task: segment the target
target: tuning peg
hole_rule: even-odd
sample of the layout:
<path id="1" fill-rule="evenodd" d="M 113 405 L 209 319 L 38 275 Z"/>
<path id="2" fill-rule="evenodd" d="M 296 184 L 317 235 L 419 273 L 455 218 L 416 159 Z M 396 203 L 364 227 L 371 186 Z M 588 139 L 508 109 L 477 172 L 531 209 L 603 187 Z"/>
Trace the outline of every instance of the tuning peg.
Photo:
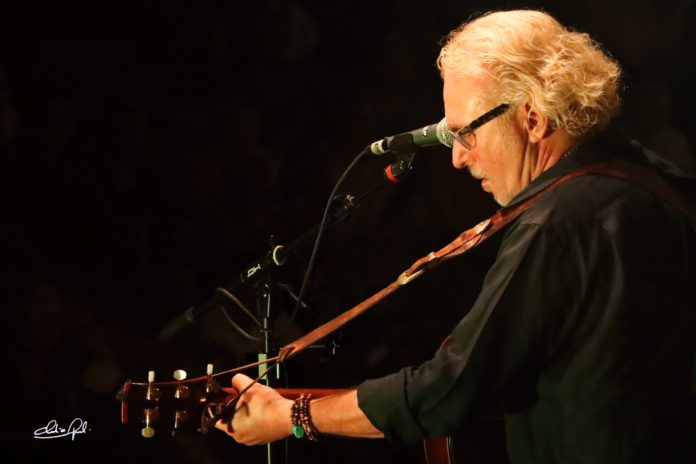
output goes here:
<path id="1" fill-rule="evenodd" d="M 141 435 L 146 438 L 152 438 L 155 434 L 155 429 L 150 425 L 157 420 L 159 416 L 159 412 L 158 408 L 146 408 L 144 411 L 144 420 L 145 426 L 141 430 Z"/>
<path id="2" fill-rule="evenodd" d="M 180 410 L 175 413 L 174 423 L 174 427 L 171 432 L 172 436 L 175 436 L 177 432 L 182 425 L 184 423 L 188 420 L 189 414 L 187 410 Z"/>
<path id="3" fill-rule="evenodd" d="M 145 399 L 149 401 L 156 401 L 160 399 L 161 393 L 159 389 L 153 385 L 155 378 L 155 371 L 148 371 L 148 385 L 147 390 L 145 395 Z"/>
<path id="4" fill-rule="evenodd" d="M 174 372 L 173 376 L 176 381 L 178 381 L 177 387 L 174 394 L 175 398 L 179 399 L 180 398 L 184 398 L 188 397 L 189 393 L 189 388 L 181 383 L 186 379 L 187 375 L 186 371 L 179 369 Z"/>
<path id="5" fill-rule="evenodd" d="M 218 391 L 220 388 L 219 384 L 212 378 L 213 372 L 213 364 L 208 363 L 206 370 L 207 375 L 207 379 L 205 387 L 205 393 L 210 394 Z"/>

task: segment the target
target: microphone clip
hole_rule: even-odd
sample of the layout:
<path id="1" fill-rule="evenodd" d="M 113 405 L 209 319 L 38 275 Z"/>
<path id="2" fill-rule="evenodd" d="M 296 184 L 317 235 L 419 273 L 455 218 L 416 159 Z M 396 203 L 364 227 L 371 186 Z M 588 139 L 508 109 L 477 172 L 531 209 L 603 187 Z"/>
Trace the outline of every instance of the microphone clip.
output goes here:
<path id="1" fill-rule="evenodd" d="M 413 162 L 415 158 L 416 152 L 412 150 L 410 153 L 399 152 L 395 152 L 396 161 L 388 165 L 384 170 L 385 177 L 392 183 L 399 183 L 409 173 L 410 173 L 413 167 Z"/>

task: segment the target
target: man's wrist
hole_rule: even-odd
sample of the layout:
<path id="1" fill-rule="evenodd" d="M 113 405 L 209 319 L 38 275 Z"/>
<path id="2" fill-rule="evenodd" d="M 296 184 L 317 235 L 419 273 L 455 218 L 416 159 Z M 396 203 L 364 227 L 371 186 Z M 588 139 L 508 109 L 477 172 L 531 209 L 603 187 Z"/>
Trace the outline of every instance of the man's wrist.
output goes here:
<path id="1" fill-rule="evenodd" d="M 320 434 L 313 422 L 310 409 L 311 394 L 301 394 L 292 404 L 290 416 L 292 425 L 292 434 L 299 439 L 305 437 L 311 441 L 318 441 L 320 437 Z"/>

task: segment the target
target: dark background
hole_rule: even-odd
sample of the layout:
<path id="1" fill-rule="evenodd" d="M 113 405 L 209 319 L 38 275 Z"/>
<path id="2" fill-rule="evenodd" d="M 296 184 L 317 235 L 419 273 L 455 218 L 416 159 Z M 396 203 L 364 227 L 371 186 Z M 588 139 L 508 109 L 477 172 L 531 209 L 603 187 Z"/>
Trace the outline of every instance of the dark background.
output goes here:
<path id="1" fill-rule="evenodd" d="M 3 365 L 8 366 L 6 402 L 11 412 L 3 423 L 2 448 L 32 459 L 74 459 L 87 462 L 150 461 L 222 463 L 238 458 L 260 463 L 264 449 L 245 449 L 220 433 L 171 439 L 163 432 L 149 442 L 119 423 L 119 406 L 113 396 L 125 379 L 145 380 L 148 370 L 157 370 L 158 380 L 169 380 L 177 367 L 199 376 L 210 361 L 221 371 L 250 360 L 259 346 L 242 338 L 217 310 L 170 342 L 159 342 L 156 335 L 163 325 L 191 305 L 203 302 L 269 248 L 269 235 L 285 244 L 318 221 L 331 187 L 356 153 L 375 139 L 439 121 L 442 116 L 441 83 L 435 64 L 441 38 L 475 12 L 522 7 L 543 7 L 566 25 L 592 34 L 623 64 L 625 109 L 618 126 L 694 173 L 695 37 L 696 6 L 693 1 L 572 2 L 363 1 L 233 1 L 182 6 L 151 2 L 71 6 L 63 2 L 3 2 L 0 8 L 0 182 L 4 331 Z M 419 155 L 413 174 L 402 185 L 383 187 L 337 228 L 326 234 L 307 296 L 310 307 L 288 322 L 292 301 L 280 292 L 271 311 L 281 346 L 379 290 L 416 259 L 441 246 L 496 209 L 494 204 L 465 173 L 452 170 L 446 148 L 431 148 Z M 289 386 L 346 387 L 426 359 L 470 305 L 496 249 L 494 241 L 422 278 L 331 338 L 339 350 L 316 349 L 289 362 L 285 370 Z M 316 446 L 292 441 L 290 462 L 353 462 L 357 459 L 420 462 L 419 446 L 394 451 L 381 441 L 330 439 Z M 380 180 L 382 170 L 393 158 L 364 159 L 341 188 L 343 193 L 359 194 Z M 89 422 L 88 434 L 44 441 L 33 439 L 33 431 L 54 419 L 65 426 L 76 416 Z M 311 249 L 298 249 L 274 279 L 298 289 Z M 496 438 L 476 437 L 484 463 L 500 452 Z M 253 308 L 254 289 L 243 289 L 238 295 Z M 238 310 L 231 315 L 249 330 L 253 328 Z"/>

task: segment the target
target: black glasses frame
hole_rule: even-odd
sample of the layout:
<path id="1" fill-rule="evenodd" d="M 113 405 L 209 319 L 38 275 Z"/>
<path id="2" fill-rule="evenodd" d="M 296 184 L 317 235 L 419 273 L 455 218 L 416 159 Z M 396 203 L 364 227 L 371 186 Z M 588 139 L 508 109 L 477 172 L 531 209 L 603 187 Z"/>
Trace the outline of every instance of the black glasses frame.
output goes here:
<path id="1" fill-rule="evenodd" d="M 472 149 L 476 144 L 475 136 L 470 142 L 466 138 L 474 135 L 474 131 L 486 123 L 501 115 L 509 109 L 509 105 L 505 103 L 499 105 L 477 118 L 466 126 L 456 131 L 450 131 L 452 138 L 458 142 L 467 149 Z"/>

